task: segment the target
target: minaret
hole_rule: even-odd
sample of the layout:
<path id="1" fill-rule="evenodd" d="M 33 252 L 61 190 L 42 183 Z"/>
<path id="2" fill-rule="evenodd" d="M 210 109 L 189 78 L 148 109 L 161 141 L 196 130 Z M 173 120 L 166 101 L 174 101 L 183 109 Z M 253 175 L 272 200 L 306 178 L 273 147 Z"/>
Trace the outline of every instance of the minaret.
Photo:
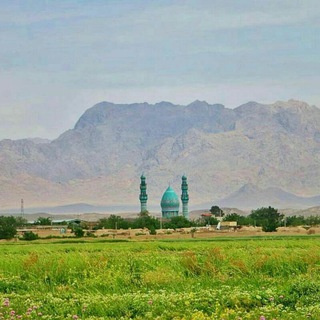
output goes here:
<path id="1" fill-rule="evenodd" d="M 146 182 L 145 181 L 146 179 L 144 175 L 142 173 L 140 180 L 141 178 L 140 191 L 140 195 L 139 197 L 141 205 L 141 213 L 143 213 L 147 212 L 147 202 L 148 196 L 146 192 L 147 186 Z"/>
<path id="2" fill-rule="evenodd" d="M 189 200 L 188 189 L 187 179 L 185 175 L 183 175 L 182 178 L 182 186 L 181 184 L 182 193 L 181 197 L 182 203 L 182 212 L 184 217 L 189 220 L 188 203 Z"/>

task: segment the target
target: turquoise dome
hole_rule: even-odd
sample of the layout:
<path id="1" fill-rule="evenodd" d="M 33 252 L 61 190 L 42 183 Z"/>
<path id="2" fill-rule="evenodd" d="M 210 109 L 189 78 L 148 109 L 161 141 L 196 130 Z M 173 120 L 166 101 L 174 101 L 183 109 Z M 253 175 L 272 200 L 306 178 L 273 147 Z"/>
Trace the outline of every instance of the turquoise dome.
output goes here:
<path id="1" fill-rule="evenodd" d="M 162 212 L 167 214 L 163 214 L 166 216 L 171 215 L 170 213 L 172 213 L 172 215 L 178 215 L 180 203 L 178 195 L 177 195 L 173 189 L 169 186 L 162 196 L 161 203 Z"/>

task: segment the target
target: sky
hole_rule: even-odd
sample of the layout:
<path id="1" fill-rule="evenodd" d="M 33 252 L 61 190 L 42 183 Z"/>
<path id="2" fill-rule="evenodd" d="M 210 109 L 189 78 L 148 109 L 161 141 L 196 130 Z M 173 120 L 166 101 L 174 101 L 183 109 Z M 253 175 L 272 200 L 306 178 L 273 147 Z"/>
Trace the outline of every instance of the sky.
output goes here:
<path id="1" fill-rule="evenodd" d="M 320 107 L 320 1 L 312 0 L 158 0 L 0 0 L 0 139 L 16 139 L 34 137 L 55 139 L 66 130 L 71 129 L 86 109 L 101 101 L 122 103 L 170 101 L 179 104 L 188 104 L 195 100 L 205 100 L 210 103 L 221 103 L 231 109 L 249 101 L 272 103 L 279 100 L 297 99 Z"/>

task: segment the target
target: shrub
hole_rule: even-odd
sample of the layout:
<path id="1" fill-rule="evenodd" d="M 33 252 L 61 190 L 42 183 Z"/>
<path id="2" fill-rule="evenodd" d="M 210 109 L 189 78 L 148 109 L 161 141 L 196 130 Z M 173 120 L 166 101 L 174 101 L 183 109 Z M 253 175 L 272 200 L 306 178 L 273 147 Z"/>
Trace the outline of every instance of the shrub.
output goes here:
<path id="1" fill-rule="evenodd" d="M 83 237 L 84 235 L 84 230 L 80 227 L 78 227 L 74 229 L 74 233 L 77 238 Z"/>
<path id="2" fill-rule="evenodd" d="M 172 229 L 187 228 L 192 226 L 192 222 L 187 219 L 183 216 L 174 216 L 168 221 L 164 223 L 164 228 Z"/>
<path id="3" fill-rule="evenodd" d="M 22 239 L 25 240 L 30 241 L 34 240 L 39 239 L 39 238 L 38 234 L 35 233 L 31 231 L 28 231 L 24 233 Z"/>

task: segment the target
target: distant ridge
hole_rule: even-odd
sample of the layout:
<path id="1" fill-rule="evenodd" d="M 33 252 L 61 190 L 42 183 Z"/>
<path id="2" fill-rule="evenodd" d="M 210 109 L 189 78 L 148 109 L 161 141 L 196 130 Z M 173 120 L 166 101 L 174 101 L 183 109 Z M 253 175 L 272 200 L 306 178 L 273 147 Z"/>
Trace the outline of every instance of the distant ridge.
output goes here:
<path id="1" fill-rule="evenodd" d="M 305 208 L 313 206 L 320 206 L 320 196 L 310 197 L 303 197 L 297 196 L 291 193 L 286 192 L 279 188 L 273 187 L 262 189 L 254 185 L 250 184 L 246 184 L 237 191 L 233 193 L 227 197 L 217 202 L 221 206 L 233 206 L 244 210 L 272 205 L 278 208 Z"/>
<path id="2" fill-rule="evenodd" d="M 95 213 L 105 213 L 109 214 L 123 212 L 134 212 L 138 213 L 138 206 L 123 206 L 119 205 L 109 206 L 96 206 L 84 203 L 76 203 L 78 204 L 73 204 L 57 206 L 49 207 L 41 207 L 27 208 L 24 210 L 26 215 L 39 213 L 48 214 L 74 214 Z M 0 210 L 0 215 L 1 213 L 14 214 L 20 214 L 20 208 L 15 208 L 11 209 L 5 210 Z"/>

